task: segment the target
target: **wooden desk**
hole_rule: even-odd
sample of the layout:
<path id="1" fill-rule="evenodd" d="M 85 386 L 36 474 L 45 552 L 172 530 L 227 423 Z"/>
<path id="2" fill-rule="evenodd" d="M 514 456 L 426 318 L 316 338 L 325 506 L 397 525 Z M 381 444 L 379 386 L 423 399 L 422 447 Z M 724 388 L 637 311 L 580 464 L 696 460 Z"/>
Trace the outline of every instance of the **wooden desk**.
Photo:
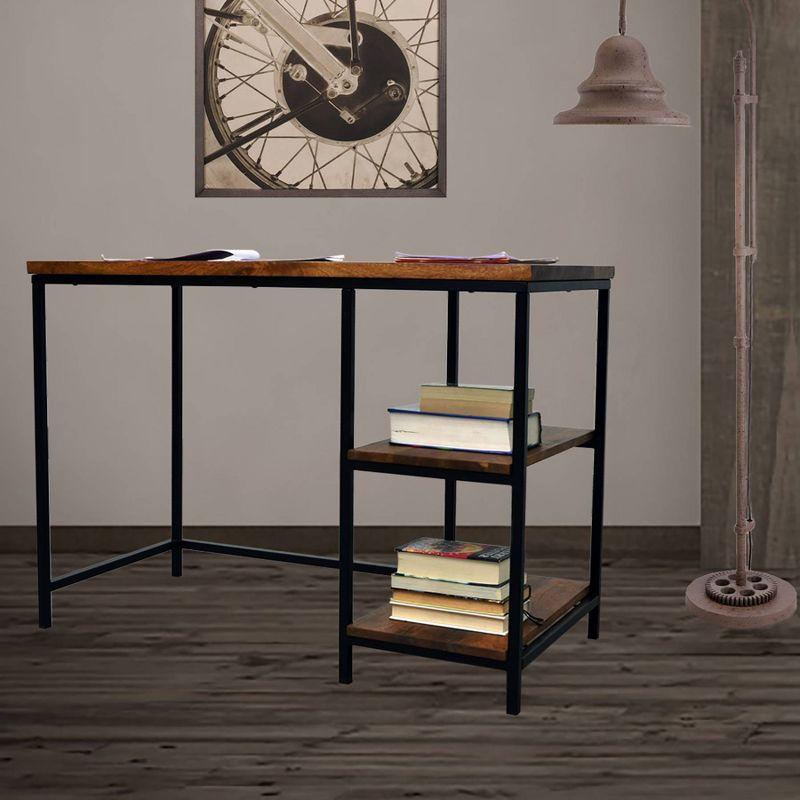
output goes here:
<path id="1" fill-rule="evenodd" d="M 610 290 L 614 267 L 514 264 L 497 265 L 298 262 L 144 262 L 36 261 L 27 263 L 32 282 L 33 312 L 39 625 L 45 629 L 52 625 L 52 592 L 161 553 L 171 553 L 172 576 L 181 576 L 184 549 L 339 569 L 339 681 L 352 682 L 352 650 L 357 645 L 505 670 L 508 714 L 520 713 L 522 669 L 588 613 L 590 639 L 599 637 L 602 554 L 603 498 Z M 338 559 L 183 538 L 183 358 L 182 291 L 185 286 L 303 287 L 341 290 L 340 525 Z M 46 292 L 47 284 L 150 285 L 170 287 L 172 300 L 171 352 L 172 361 L 171 537 L 163 542 L 54 578 L 51 559 L 47 409 Z M 459 300 L 461 292 L 506 292 L 515 294 L 513 455 L 504 457 L 469 453 L 451 453 L 393 446 L 384 441 L 357 447 L 354 439 L 355 351 L 356 290 L 446 291 L 448 298 L 446 381 L 458 383 L 459 339 Z M 392 574 L 394 566 L 355 561 L 353 543 L 353 489 L 356 470 L 433 478 L 444 482 L 444 537 L 456 537 L 456 488 L 459 480 L 511 486 L 511 586 L 508 639 L 390 621 L 388 609 L 381 608 L 353 621 L 353 572 Z M 542 445 L 527 449 L 527 411 L 531 294 L 596 290 L 598 298 L 595 418 L 593 430 L 544 427 Z M 526 475 L 528 466 L 577 446 L 593 450 L 592 529 L 588 583 L 532 576 L 534 611 L 545 618 L 539 626 L 524 621 L 522 587 L 525 564 Z"/>
<path id="2" fill-rule="evenodd" d="M 614 277 L 614 267 L 514 264 L 490 265 L 451 264 L 409 264 L 366 262 L 313 262 L 277 261 L 232 262 L 62 261 L 36 261 L 28 263 L 28 272 L 32 274 L 56 276 L 72 275 L 98 278 L 102 276 L 241 279 L 250 277 L 284 279 L 311 279 L 315 280 L 338 279 L 365 281 L 375 280 L 424 281 L 438 280 L 471 282 L 525 282 L 548 283 L 555 281 L 585 281 L 608 280 Z"/>

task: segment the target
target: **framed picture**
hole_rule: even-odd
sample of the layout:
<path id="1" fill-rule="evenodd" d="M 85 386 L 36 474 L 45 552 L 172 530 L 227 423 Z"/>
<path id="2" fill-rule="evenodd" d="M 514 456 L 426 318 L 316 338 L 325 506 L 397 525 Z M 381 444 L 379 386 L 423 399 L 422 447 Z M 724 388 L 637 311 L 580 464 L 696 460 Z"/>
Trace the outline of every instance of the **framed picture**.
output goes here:
<path id="1" fill-rule="evenodd" d="M 205 197 L 332 196 L 370 196 L 399 197 L 444 196 L 446 192 L 446 117 L 445 108 L 446 0 L 196 0 L 196 194 Z"/>

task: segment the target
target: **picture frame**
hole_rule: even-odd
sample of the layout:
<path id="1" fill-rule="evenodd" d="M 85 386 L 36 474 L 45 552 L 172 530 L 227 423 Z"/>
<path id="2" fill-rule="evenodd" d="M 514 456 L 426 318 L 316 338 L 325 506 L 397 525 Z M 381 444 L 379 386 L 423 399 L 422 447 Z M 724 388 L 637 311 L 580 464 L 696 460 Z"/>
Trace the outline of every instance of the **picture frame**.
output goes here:
<path id="1" fill-rule="evenodd" d="M 323 70 L 325 52 L 310 39 L 306 51 L 292 46 L 306 31 L 323 42 L 328 53 L 341 57 L 340 65 L 350 58 L 348 0 L 196 0 L 195 29 L 195 193 L 197 197 L 445 197 L 447 188 L 447 0 L 355 0 L 362 73 L 355 92 L 331 99 L 320 97 L 328 84 L 312 67 L 317 56 Z M 275 29 L 285 24 L 288 42 Z M 309 110 L 307 100 L 317 104 Z"/>

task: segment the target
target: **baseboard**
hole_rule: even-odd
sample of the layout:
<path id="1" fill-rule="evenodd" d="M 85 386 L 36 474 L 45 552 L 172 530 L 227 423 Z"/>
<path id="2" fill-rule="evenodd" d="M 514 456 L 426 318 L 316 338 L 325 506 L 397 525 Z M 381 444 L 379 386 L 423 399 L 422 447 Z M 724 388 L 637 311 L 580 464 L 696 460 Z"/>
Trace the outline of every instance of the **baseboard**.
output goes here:
<path id="1" fill-rule="evenodd" d="M 700 562 L 700 526 L 608 526 L 604 533 L 604 553 L 607 558 L 634 558 L 638 559 Z M 274 549 L 323 554 L 336 553 L 338 529 L 332 526 L 252 526 L 192 526 L 185 529 L 185 537 Z M 53 529 L 52 542 L 54 553 L 117 553 L 135 549 L 169 537 L 169 528 L 111 526 L 107 527 L 58 527 Z M 539 558 L 581 557 L 587 554 L 589 527 L 529 526 L 526 538 L 528 553 Z M 441 528 L 434 526 L 407 527 L 399 526 L 364 526 L 356 528 L 356 547 L 359 552 L 389 552 L 397 545 L 419 536 L 441 536 Z M 35 552 L 35 528 L 31 526 L 0 526 L 0 552 Z M 506 526 L 460 526 L 458 536 L 465 540 L 489 543 L 507 543 L 509 534 Z"/>

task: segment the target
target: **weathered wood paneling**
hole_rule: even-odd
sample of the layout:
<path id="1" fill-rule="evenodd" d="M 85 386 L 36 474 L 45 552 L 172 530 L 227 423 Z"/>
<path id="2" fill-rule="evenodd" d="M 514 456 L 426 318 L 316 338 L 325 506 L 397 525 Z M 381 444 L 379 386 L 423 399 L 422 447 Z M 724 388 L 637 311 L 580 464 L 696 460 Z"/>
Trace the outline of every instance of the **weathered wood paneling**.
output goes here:
<path id="1" fill-rule="evenodd" d="M 714 632 L 683 609 L 683 590 L 697 570 L 693 565 L 639 566 L 629 561 L 608 564 L 602 640 L 588 642 L 583 624 L 563 638 L 525 672 L 522 716 L 511 719 L 504 714 L 504 681 L 501 673 L 357 648 L 353 686 L 337 686 L 335 572 L 187 553 L 185 577 L 172 579 L 165 556 L 58 593 L 54 630 L 36 630 L 33 558 L 20 554 L 0 558 L 0 796 L 13 800 L 87 800 L 120 796 L 156 800 L 248 800 L 270 796 L 298 800 L 394 800 L 401 798 L 507 800 L 700 800 L 797 800 L 800 777 L 800 618 L 771 631 L 748 634 Z M 387 600 L 387 578 L 359 576 L 356 607 L 358 613 Z M 581 561 L 529 562 L 528 570 L 582 579 Z M 88 563 L 90 555 L 58 557 L 59 573 Z"/>
<path id="2" fill-rule="evenodd" d="M 800 4 L 795 0 L 754 0 L 760 35 L 760 170 L 760 260 L 757 276 L 757 324 L 755 344 L 753 427 L 753 504 L 757 527 L 754 542 L 754 563 L 765 568 L 794 568 L 800 565 L 800 280 L 797 275 L 800 262 L 800 93 L 797 88 L 800 71 Z M 733 565 L 734 437 L 734 391 L 733 206 L 732 58 L 737 48 L 747 47 L 746 22 L 739 3 L 703 0 L 703 503 L 703 560 L 709 568 Z"/>

